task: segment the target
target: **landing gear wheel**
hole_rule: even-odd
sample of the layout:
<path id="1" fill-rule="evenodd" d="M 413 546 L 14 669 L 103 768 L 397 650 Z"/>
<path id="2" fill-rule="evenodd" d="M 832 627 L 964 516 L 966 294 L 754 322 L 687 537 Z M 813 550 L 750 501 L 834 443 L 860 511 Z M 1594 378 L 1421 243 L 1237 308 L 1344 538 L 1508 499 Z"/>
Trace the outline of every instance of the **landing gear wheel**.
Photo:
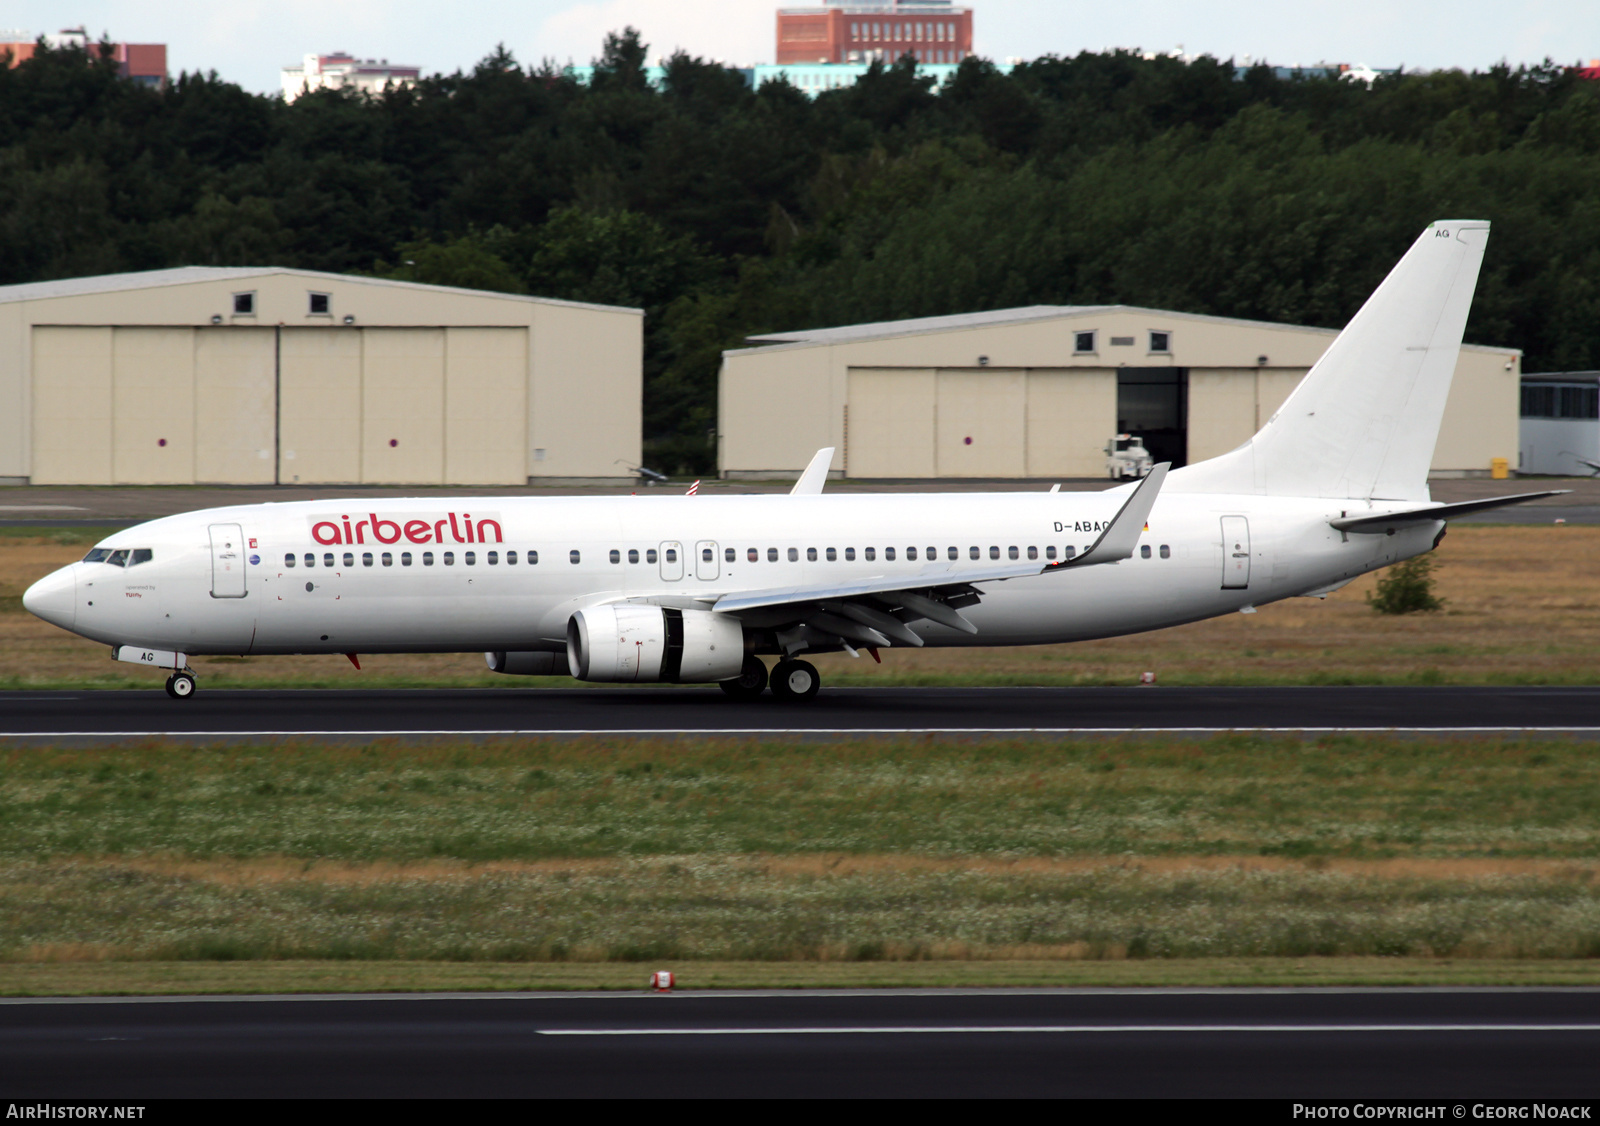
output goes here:
<path id="1" fill-rule="evenodd" d="M 814 666 L 802 660 L 783 660 L 772 671 L 771 686 L 774 696 L 785 701 L 804 702 L 815 698 L 820 688 L 820 677 Z"/>
<path id="2" fill-rule="evenodd" d="M 741 674 L 733 679 L 719 682 L 719 686 L 726 694 L 736 699 L 747 700 L 756 699 L 767 688 L 768 674 L 764 663 L 753 654 L 745 657 Z"/>
<path id="3" fill-rule="evenodd" d="M 195 677 L 187 672 L 174 672 L 166 682 L 165 689 L 168 695 L 175 699 L 187 699 L 193 696 L 197 687 Z"/>

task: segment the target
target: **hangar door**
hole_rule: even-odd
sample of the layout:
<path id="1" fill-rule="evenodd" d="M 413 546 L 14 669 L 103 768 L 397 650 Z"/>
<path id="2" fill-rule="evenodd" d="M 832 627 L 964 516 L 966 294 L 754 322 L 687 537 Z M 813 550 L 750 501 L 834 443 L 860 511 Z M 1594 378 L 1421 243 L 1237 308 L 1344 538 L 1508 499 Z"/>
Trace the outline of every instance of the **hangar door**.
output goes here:
<path id="1" fill-rule="evenodd" d="M 846 427 L 846 474 L 852 478 L 937 477 L 962 478 L 1099 475 L 1105 458 L 1099 447 L 1114 432 L 1117 376 L 1110 370 L 946 369 L 861 369 L 851 369 Z"/>
<path id="2" fill-rule="evenodd" d="M 42 484 L 183 484 L 202 482 L 255 484 L 272 482 L 274 330 L 267 328 L 36 326 L 32 336 L 33 440 L 32 481 Z"/>
<path id="3" fill-rule="evenodd" d="M 316 328 L 281 329 L 281 479 L 284 483 L 521 484 L 526 482 L 527 412 L 527 330 L 520 328 Z"/>

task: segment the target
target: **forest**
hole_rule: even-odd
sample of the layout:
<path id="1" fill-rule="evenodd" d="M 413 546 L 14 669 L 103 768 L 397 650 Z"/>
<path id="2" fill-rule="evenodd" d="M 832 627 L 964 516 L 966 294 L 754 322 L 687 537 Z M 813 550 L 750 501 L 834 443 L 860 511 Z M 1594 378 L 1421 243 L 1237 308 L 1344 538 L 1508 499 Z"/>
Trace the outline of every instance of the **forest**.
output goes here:
<path id="1" fill-rule="evenodd" d="M 652 85 L 639 32 L 607 35 L 589 84 L 495 48 L 474 68 L 373 97 L 325 90 L 285 103 L 206 74 L 182 74 L 160 90 L 126 81 L 92 49 L 45 50 L 0 74 L 0 284 L 186 265 L 283 265 L 645 308 L 645 460 L 673 473 L 712 468 L 719 354 L 754 333 L 1037 304 L 1123 303 L 1330 327 L 1341 326 L 1425 225 L 1438 218 L 1487 218 L 1495 224 L 1468 329 L 1468 341 L 1523 348 L 1526 371 L 1600 369 L 1600 85 L 1555 64 L 1384 76 L 1369 86 L 1210 59 L 1145 58 L 1125 52 L 1041 58 L 1006 73 L 973 58 L 939 89 L 906 59 L 814 99 L 781 81 L 750 89 L 739 71 L 677 53 Z"/>

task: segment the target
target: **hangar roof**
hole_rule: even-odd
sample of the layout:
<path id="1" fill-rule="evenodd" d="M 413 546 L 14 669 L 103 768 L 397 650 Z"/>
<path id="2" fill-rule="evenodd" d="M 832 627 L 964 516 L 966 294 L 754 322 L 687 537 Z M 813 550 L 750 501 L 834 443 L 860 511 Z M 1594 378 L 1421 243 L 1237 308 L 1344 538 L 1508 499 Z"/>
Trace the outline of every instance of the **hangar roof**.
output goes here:
<path id="1" fill-rule="evenodd" d="M 214 282 L 231 282 L 271 276 L 284 276 L 414 290 L 424 290 L 483 298 L 622 312 L 622 307 L 506 293 L 282 267 L 206 267 L 190 266 L 166 269 L 53 280 L 0 287 L 0 304 Z M 638 309 L 627 309 L 632 312 L 643 313 Z"/>
<path id="2" fill-rule="evenodd" d="M 746 338 L 751 344 L 810 347 L 856 343 L 899 337 L 1007 326 L 1056 319 L 1114 313 L 1132 313 L 1248 328 L 1335 336 L 1340 330 L 1122 305 L 1061 306 L 1038 305 L 1009 309 L 765 334 Z M 1520 349 L 1463 344 L 1463 348 L 1493 351 L 1497 353 L 1522 355 Z M 727 354 L 773 350 L 768 347 L 729 350 Z"/>

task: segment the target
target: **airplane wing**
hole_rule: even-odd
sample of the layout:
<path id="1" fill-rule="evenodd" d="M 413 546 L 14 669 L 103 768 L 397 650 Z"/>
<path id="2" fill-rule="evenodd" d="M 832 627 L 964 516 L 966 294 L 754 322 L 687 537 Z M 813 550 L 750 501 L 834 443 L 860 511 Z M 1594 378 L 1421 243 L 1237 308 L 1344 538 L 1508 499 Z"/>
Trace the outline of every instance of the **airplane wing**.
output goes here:
<path id="1" fill-rule="evenodd" d="M 957 611 L 980 600 L 982 593 L 974 585 L 1117 562 L 1132 556 L 1171 464 L 1161 463 L 1136 487 L 1110 523 L 1084 554 L 1050 564 L 1014 563 L 983 568 L 961 568 L 953 561 L 930 562 L 913 573 L 877 576 L 837 583 L 807 585 L 731 594 L 718 598 L 712 608 L 718 612 L 758 617 L 802 622 L 814 629 L 866 645 L 923 644 L 903 623 L 925 618 L 974 634 L 977 628 Z"/>
<path id="2" fill-rule="evenodd" d="M 1474 512 L 1522 503 L 1545 497 L 1566 494 L 1571 490 L 1551 490 L 1546 491 L 1438 505 L 1429 507 L 1374 514 L 1367 514 L 1330 520 L 1330 525 L 1339 531 L 1363 534 L 1388 534 L 1399 527 L 1450 519 Z"/>
<path id="3" fill-rule="evenodd" d="M 790 491 L 790 495 L 813 495 L 822 493 L 831 461 L 835 451 L 834 447 L 819 449 Z"/>

